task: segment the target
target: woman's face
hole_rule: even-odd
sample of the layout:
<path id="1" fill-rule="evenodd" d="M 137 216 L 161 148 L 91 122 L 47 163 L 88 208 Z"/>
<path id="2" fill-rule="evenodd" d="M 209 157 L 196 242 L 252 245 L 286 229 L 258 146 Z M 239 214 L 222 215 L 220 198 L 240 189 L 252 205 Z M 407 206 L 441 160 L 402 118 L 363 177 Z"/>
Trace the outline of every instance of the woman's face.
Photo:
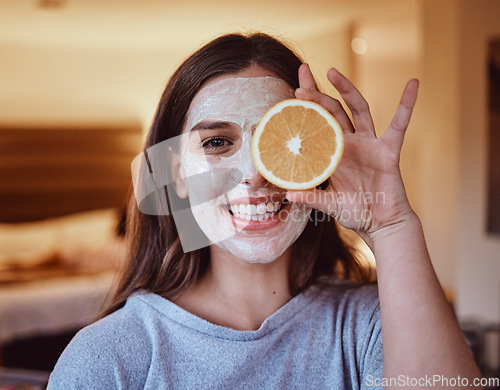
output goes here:
<path id="1" fill-rule="evenodd" d="M 265 263 L 275 260 L 297 239 L 304 229 L 310 214 L 310 209 L 298 204 L 287 204 L 283 202 L 286 191 L 271 184 L 264 179 L 254 166 L 251 155 L 251 140 L 253 132 L 262 116 L 276 103 L 294 97 L 294 92 L 288 84 L 262 68 L 254 66 L 238 73 L 218 77 L 211 80 L 197 93 L 189 108 L 180 155 L 181 176 L 186 177 L 185 183 L 193 214 L 200 227 L 212 243 L 246 262 Z M 198 180 L 195 178 L 206 177 L 209 170 L 209 180 Z"/>

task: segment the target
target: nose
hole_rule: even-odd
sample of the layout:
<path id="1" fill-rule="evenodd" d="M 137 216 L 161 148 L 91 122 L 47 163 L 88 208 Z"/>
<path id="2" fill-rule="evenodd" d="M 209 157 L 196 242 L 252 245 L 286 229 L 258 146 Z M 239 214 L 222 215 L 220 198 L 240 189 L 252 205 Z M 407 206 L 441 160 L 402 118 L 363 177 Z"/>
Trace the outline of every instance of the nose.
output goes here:
<path id="1" fill-rule="evenodd" d="M 256 168 L 252 160 L 251 162 L 252 168 L 248 173 L 244 173 L 243 180 L 244 184 L 248 185 L 248 186 L 256 188 L 263 187 L 267 182 L 266 180 L 260 173 Z"/>
<path id="2" fill-rule="evenodd" d="M 242 169 L 242 182 L 247 185 L 253 187 L 257 188 L 258 187 L 262 187 L 267 181 L 260 173 L 257 169 L 254 163 L 252 158 L 251 153 L 242 153 L 242 160 L 240 166 L 241 171 Z"/>
<path id="3" fill-rule="evenodd" d="M 267 182 L 257 169 L 253 161 L 251 153 L 251 146 L 249 142 L 242 144 L 241 159 L 239 166 L 242 172 L 242 182 L 247 185 L 256 188 L 264 186 Z"/>

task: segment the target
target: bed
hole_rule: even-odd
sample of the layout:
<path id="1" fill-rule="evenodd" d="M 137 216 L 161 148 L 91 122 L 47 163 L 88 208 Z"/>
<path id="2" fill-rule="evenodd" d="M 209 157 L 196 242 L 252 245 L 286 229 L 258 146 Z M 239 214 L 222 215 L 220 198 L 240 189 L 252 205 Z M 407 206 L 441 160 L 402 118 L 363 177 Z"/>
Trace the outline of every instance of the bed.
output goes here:
<path id="1" fill-rule="evenodd" d="M 130 162 L 139 151 L 142 140 L 142 130 L 137 124 L 98 125 L 42 127 L 38 126 L 0 127 L 0 366 L 10 361 L 5 352 L 23 341 L 72 334 L 96 319 L 107 297 L 112 283 L 126 255 L 123 224 L 125 207 L 130 189 Z M 55 361 L 48 361 L 41 354 L 38 363 L 23 364 L 27 357 L 15 362 L 23 368 L 51 369 Z M 53 354 L 60 354 L 61 345 Z"/>

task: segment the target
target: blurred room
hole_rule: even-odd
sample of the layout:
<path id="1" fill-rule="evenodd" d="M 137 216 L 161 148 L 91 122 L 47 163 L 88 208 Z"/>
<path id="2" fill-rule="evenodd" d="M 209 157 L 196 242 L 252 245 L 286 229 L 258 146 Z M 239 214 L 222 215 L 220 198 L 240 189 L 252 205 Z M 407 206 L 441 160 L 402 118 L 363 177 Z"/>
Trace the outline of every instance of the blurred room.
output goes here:
<path id="1" fill-rule="evenodd" d="M 336 94 L 326 81 L 326 71 L 333 65 L 349 77 L 368 100 L 379 135 L 388 127 L 406 81 L 415 77 L 420 80 L 419 97 L 403 150 L 402 171 L 410 201 L 422 220 L 434 267 L 479 362 L 487 374 L 498 375 L 500 357 L 500 228 L 495 216 L 499 182 L 498 154 L 500 123 L 490 112 L 490 57 L 500 69 L 500 2 L 493 0 L 367 0 L 255 1 L 243 3 L 225 0 L 180 2 L 153 0 L 0 0 L 0 366 L 50 371 L 59 353 L 75 332 L 95 319 L 126 250 L 119 232 L 130 186 L 130 162 L 139 151 L 166 82 L 183 58 L 221 33 L 262 31 L 282 38 L 299 52 L 310 65 L 323 91 Z"/>

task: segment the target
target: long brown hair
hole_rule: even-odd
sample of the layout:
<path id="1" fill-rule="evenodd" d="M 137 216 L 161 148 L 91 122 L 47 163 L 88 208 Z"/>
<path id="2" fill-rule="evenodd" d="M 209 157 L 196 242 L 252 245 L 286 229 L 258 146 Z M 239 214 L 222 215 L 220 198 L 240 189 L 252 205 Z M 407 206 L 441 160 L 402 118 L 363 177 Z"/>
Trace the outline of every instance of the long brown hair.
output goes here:
<path id="1" fill-rule="evenodd" d="M 249 35 L 233 34 L 221 36 L 204 46 L 188 58 L 171 77 L 161 98 L 144 146 L 144 150 L 165 140 L 170 139 L 182 133 L 188 109 L 194 96 L 208 80 L 219 75 L 235 73 L 254 65 L 267 69 L 285 81 L 293 88 L 298 88 L 298 69 L 302 62 L 298 56 L 283 43 L 265 34 L 258 33 Z M 143 289 L 172 300 L 199 279 L 211 261 L 208 247 L 187 253 L 183 252 L 175 224 L 171 215 L 147 215 L 139 211 L 135 199 L 131 198 L 128 215 L 127 234 L 130 244 L 129 257 L 109 307 L 104 311 L 105 315 L 117 310 L 133 292 Z M 291 294 L 295 295 L 314 283 L 318 283 L 321 276 L 341 273 L 341 277 L 361 281 L 368 281 L 369 274 L 353 254 L 352 249 L 340 238 L 335 221 L 324 216 L 321 212 L 314 210 L 303 233 L 293 245 L 289 273 L 289 286 Z"/>

